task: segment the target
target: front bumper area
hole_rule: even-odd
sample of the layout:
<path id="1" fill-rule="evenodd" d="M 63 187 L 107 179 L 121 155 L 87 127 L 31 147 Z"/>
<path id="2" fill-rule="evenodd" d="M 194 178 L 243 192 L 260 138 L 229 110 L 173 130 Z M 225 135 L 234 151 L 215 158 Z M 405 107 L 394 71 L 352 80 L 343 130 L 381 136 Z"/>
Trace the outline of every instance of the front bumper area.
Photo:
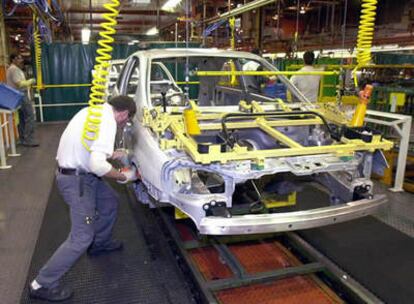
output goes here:
<path id="1" fill-rule="evenodd" d="M 369 215 L 377 211 L 387 200 L 386 195 L 377 195 L 370 199 L 364 199 L 340 205 L 326 207 L 302 211 L 269 214 L 249 215 L 235 216 L 227 218 L 211 216 L 202 218 L 198 227 L 201 234 L 212 235 L 238 235 L 262 233 L 269 233 L 298 230 L 318 227 L 346 221 Z"/>

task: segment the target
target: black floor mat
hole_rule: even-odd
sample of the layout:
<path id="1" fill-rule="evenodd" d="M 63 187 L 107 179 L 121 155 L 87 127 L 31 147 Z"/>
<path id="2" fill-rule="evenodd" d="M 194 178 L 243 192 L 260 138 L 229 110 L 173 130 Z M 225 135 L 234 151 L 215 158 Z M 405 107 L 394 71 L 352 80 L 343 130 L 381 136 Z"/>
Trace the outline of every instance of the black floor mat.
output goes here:
<path id="1" fill-rule="evenodd" d="M 121 200 L 118 219 L 114 233 L 114 237 L 123 241 L 125 246 L 124 251 L 97 257 L 82 256 L 75 266 L 65 275 L 62 281 L 72 287 L 75 292 L 74 297 L 65 303 L 155 303 L 192 303 L 192 297 L 183 278 L 176 265 L 167 243 L 163 243 L 163 236 L 154 234 L 154 238 L 149 238 L 144 235 L 143 223 L 137 221 L 136 213 L 142 211 L 140 206 L 135 206 L 131 208 L 127 193 L 125 190 L 120 190 Z M 55 184 L 52 189 L 39 236 L 29 270 L 26 286 L 35 276 L 40 268 L 66 238 L 69 231 L 70 223 L 67 205 L 62 201 Z M 29 299 L 26 287 L 23 292 L 21 303 L 42 303 L 44 302 Z"/>
<path id="2" fill-rule="evenodd" d="M 414 240 L 408 236 L 372 217 L 367 217 L 348 222 L 319 228 L 302 231 L 299 234 L 319 251 L 328 257 L 359 282 L 387 303 L 410 304 L 414 303 Z M 326 194 L 316 191 L 308 191 L 306 205 L 326 199 Z"/>

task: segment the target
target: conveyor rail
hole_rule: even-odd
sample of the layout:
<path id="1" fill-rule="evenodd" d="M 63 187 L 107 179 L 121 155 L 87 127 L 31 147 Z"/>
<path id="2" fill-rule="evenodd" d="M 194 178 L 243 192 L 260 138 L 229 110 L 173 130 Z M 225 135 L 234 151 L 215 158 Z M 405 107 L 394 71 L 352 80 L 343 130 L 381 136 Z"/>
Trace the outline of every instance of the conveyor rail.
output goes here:
<path id="1" fill-rule="evenodd" d="M 160 214 L 174 243 L 192 276 L 199 290 L 201 300 L 206 303 L 238 304 L 251 303 L 383 303 L 376 296 L 357 282 L 295 233 L 291 232 L 280 234 L 273 234 L 227 237 L 217 237 L 199 236 L 192 228 L 191 223 L 175 221 L 165 210 L 159 209 Z"/>

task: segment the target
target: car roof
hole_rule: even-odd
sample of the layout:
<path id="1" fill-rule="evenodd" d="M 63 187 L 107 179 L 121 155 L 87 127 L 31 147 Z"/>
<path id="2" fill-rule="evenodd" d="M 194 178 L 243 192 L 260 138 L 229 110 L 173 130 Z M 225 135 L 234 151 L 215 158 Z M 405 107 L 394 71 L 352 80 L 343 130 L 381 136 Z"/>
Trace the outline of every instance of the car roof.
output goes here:
<path id="1" fill-rule="evenodd" d="M 264 60 L 263 58 L 257 55 L 247 52 L 235 51 L 227 50 L 212 48 L 171 48 L 161 49 L 153 49 L 138 51 L 132 55 L 138 56 L 142 56 L 147 57 L 151 59 L 156 58 L 181 57 L 186 56 L 209 57 L 230 57 L 239 58 L 241 57 L 251 59 L 260 60 Z"/>

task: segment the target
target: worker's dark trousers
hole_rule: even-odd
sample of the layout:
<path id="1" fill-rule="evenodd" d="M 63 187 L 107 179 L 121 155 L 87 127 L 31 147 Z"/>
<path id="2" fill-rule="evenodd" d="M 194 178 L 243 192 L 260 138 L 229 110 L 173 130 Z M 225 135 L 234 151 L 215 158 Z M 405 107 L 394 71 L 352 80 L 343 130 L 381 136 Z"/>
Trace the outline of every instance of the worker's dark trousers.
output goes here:
<path id="1" fill-rule="evenodd" d="M 23 101 L 19 110 L 19 123 L 18 127 L 19 135 L 21 143 L 25 143 L 29 144 L 34 142 L 35 119 L 33 104 L 25 94 Z"/>
<path id="2" fill-rule="evenodd" d="M 59 190 L 65 201 L 70 206 L 71 230 L 69 236 L 43 267 L 36 278 L 36 281 L 43 287 L 50 288 L 59 284 L 59 280 L 72 266 L 94 241 L 94 246 L 105 246 L 105 243 L 111 240 L 112 230 L 114 224 L 117 216 L 118 202 L 118 198 L 115 191 L 101 179 L 91 174 L 77 176 L 75 175 L 65 175 L 58 173 L 56 179 Z"/>

